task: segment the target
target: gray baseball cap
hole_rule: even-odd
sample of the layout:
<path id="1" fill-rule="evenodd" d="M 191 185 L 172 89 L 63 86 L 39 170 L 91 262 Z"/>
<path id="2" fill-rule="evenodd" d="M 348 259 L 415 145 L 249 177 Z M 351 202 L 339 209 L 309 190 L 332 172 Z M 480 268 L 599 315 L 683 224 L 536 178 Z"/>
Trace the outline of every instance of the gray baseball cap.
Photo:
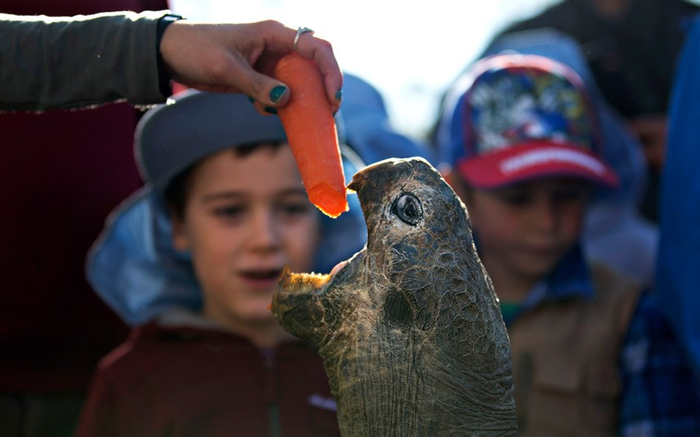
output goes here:
<path id="1" fill-rule="evenodd" d="M 272 115 L 267 116 L 259 113 L 244 94 L 216 93 L 188 90 L 172 98 L 165 104 L 159 105 L 147 111 L 138 123 L 135 134 L 135 156 L 143 179 L 152 185 L 157 192 L 162 195 L 174 177 L 200 160 L 223 149 L 265 142 L 279 142 L 286 141 L 286 136 L 279 117 Z"/>

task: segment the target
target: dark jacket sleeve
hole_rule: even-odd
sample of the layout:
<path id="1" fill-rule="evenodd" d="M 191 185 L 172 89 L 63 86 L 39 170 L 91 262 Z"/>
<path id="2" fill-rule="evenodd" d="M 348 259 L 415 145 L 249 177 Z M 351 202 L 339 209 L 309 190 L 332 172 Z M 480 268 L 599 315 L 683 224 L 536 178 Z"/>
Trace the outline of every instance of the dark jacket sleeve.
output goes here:
<path id="1" fill-rule="evenodd" d="M 125 12 L 54 18 L 45 16 L 19 16 L 0 14 L 0 33 L 3 41 L 0 45 L 0 110 L 36 110 L 83 107 L 121 100 L 126 100 L 135 105 L 145 105 L 163 102 L 167 96 L 163 96 L 159 90 L 156 38 L 157 21 L 169 11 L 149 12 L 139 13 Z"/>

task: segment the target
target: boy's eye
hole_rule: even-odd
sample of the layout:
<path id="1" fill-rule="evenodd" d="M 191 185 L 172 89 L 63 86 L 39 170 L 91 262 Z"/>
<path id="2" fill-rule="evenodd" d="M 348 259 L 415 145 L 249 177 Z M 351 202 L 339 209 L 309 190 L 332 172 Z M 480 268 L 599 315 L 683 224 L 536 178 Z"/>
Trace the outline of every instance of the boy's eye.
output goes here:
<path id="1" fill-rule="evenodd" d="M 222 206 L 214 208 L 214 214 L 219 217 L 223 217 L 226 218 L 238 216 L 244 212 L 244 208 L 239 205 L 225 205 L 227 206 Z"/>
<path id="2" fill-rule="evenodd" d="M 308 202 L 296 201 L 291 202 L 284 202 L 279 205 L 279 210 L 285 214 L 292 215 L 300 215 L 308 213 L 311 206 Z"/>
<path id="3" fill-rule="evenodd" d="M 568 188 L 564 188 L 556 190 L 552 194 L 552 200 L 556 203 L 567 203 L 580 201 L 585 199 L 588 195 L 588 189 L 584 187 L 572 187 Z"/>
<path id="4" fill-rule="evenodd" d="M 500 197 L 504 203 L 514 206 L 523 206 L 529 204 L 532 200 L 532 195 L 527 192 L 505 192 L 501 193 Z"/>

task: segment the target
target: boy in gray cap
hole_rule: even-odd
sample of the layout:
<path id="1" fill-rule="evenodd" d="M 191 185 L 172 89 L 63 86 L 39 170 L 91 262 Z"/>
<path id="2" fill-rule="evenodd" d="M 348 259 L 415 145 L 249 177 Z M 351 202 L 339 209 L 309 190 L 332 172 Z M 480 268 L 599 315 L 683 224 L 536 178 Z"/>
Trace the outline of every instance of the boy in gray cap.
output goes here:
<path id="1" fill-rule="evenodd" d="M 187 92 L 172 103 L 153 108 L 142 119 L 136 133 L 137 156 L 147 185 L 114 213 L 88 261 L 88 277 L 100 296 L 134 329 L 128 341 L 101 361 L 79 425 L 77 436 L 228 435 L 338 435 L 335 408 L 322 364 L 313 347 L 290 336 L 274 321 L 269 306 L 282 269 L 328 272 L 332 266 L 363 247 L 365 230 L 353 216 L 361 210 L 356 204 L 336 221 L 323 217 L 309 201 L 278 117 L 260 115 L 243 95 Z M 324 240 L 331 234 L 343 244 L 328 247 Z M 357 169 L 345 167 L 349 178 Z"/>

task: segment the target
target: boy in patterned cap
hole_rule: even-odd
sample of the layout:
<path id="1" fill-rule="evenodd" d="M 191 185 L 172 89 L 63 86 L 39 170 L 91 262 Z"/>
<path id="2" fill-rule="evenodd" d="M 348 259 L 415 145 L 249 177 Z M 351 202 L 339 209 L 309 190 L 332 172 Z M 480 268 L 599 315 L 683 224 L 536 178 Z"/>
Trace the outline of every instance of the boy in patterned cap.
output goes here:
<path id="1" fill-rule="evenodd" d="M 601 265 L 585 262 L 579 240 L 587 200 L 594 186 L 615 186 L 619 178 L 603 159 L 597 117 L 581 79 L 565 65 L 541 56 L 513 54 L 488 57 L 476 63 L 457 83 L 449 95 L 438 128 L 437 145 L 442 171 L 468 208 L 478 250 L 500 300 L 512 347 L 518 424 L 521 435 L 613 436 L 618 435 L 686 435 L 700 430 L 698 388 L 693 386 L 689 367 L 653 301 L 653 295 L 642 292 L 641 286 Z"/>

